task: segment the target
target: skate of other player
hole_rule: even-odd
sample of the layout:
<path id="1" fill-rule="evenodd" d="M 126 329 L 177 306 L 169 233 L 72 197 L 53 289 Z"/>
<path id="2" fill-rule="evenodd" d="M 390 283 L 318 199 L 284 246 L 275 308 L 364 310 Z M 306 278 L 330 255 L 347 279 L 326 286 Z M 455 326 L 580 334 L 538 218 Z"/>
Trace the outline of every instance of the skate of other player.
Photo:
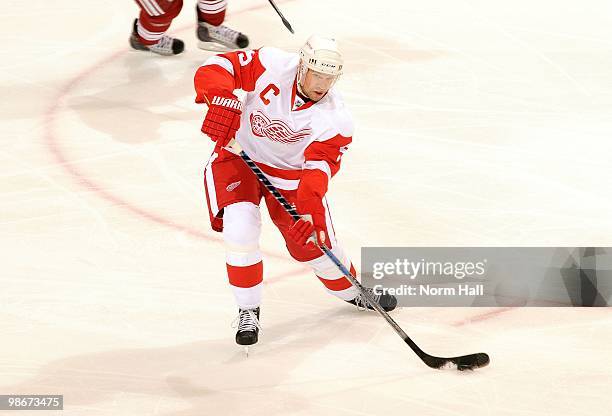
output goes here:
<path id="1" fill-rule="evenodd" d="M 196 34 L 198 41 L 198 47 L 201 49 L 217 51 L 224 51 L 245 48 L 249 45 L 249 40 L 246 35 L 223 24 L 225 19 L 225 15 L 227 6 L 227 0 L 198 0 L 196 12 L 198 24 Z"/>
<path id="2" fill-rule="evenodd" d="M 342 72 L 343 61 L 335 40 L 314 36 L 300 49 L 299 54 L 285 52 L 275 48 L 264 47 L 260 49 L 226 53 L 209 58 L 197 71 L 195 77 L 196 102 L 208 104 L 208 109 L 201 130 L 215 142 L 215 148 L 205 168 L 204 182 L 211 225 L 214 230 L 222 232 L 226 250 L 225 258 L 229 283 L 239 309 L 239 329 L 235 339 L 239 345 L 252 345 L 258 341 L 264 269 L 259 243 L 261 232 L 260 202 L 264 201 L 273 222 L 283 237 L 290 255 L 298 261 L 309 265 L 328 293 L 363 308 L 372 309 L 333 262 L 309 240 L 313 232 L 355 276 L 355 268 L 337 240 L 326 195 L 329 182 L 340 170 L 342 157 L 352 141 L 353 122 L 342 98 L 333 86 Z M 270 180 L 305 219 L 295 222 L 270 194 L 240 158 L 224 148 L 233 137 Z M 386 311 L 393 310 L 397 303 L 395 297 L 386 294 L 373 296 Z M 246 92 L 245 102 L 240 102 L 233 93 L 236 88 Z"/>
<path id="3" fill-rule="evenodd" d="M 152 52 L 156 54 L 168 56 L 177 55 L 183 52 L 185 48 L 184 42 L 180 39 L 175 38 L 166 34 L 172 22 L 182 10 L 183 0 L 135 0 L 140 8 L 139 17 L 134 20 L 132 31 L 129 41 L 131 47 L 136 50 Z M 199 42 L 198 46 L 203 49 L 227 51 L 247 47 L 249 43 L 248 37 L 242 33 L 223 25 L 227 6 L 227 0 L 198 0 L 196 8 L 196 19 L 197 23 L 196 36 Z"/>

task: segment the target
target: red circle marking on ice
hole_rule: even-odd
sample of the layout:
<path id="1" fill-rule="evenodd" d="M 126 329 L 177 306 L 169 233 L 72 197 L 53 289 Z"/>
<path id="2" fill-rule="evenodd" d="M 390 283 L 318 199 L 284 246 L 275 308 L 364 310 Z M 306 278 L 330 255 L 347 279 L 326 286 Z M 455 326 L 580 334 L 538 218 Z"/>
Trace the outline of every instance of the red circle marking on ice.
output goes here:
<path id="1" fill-rule="evenodd" d="M 150 221 L 185 233 L 192 236 L 210 241 L 221 241 L 221 239 L 210 235 L 145 208 L 140 207 L 119 196 L 112 193 L 80 171 L 75 164 L 69 160 L 58 141 L 56 130 L 56 123 L 58 111 L 60 110 L 67 95 L 79 84 L 99 70 L 123 55 L 131 51 L 128 47 L 115 52 L 84 69 L 62 86 L 52 100 L 44 115 L 44 139 L 50 152 L 64 170 L 71 176 L 78 185 L 82 186 L 116 206 L 120 206 L 133 214 L 144 218 Z M 264 3 L 238 11 L 234 15 L 267 7 Z M 266 255 L 288 261 L 294 262 L 286 257 L 267 252 Z M 181 32 L 193 29 L 193 25 L 185 25 L 174 32 Z"/>

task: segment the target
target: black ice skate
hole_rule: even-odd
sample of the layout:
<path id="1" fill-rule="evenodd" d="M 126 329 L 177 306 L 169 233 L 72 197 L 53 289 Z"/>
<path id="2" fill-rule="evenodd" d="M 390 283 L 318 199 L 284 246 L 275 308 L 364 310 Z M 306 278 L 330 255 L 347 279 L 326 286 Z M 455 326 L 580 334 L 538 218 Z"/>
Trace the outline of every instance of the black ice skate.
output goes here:
<path id="1" fill-rule="evenodd" d="M 199 40 L 198 47 L 201 49 L 216 51 L 222 51 L 246 48 L 249 44 L 249 40 L 246 35 L 223 25 L 215 26 L 198 19 L 198 25 L 196 33 Z"/>
<path id="2" fill-rule="evenodd" d="M 248 357 L 248 346 L 256 344 L 258 341 L 258 335 L 261 328 L 259 324 L 259 320 L 260 308 L 258 307 L 253 309 L 239 309 L 239 316 L 237 317 L 238 323 L 238 330 L 235 338 L 238 345 L 245 346 L 245 351 Z"/>
<path id="3" fill-rule="evenodd" d="M 166 56 L 177 55 L 184 51 L 184 43 L 182 40 L 163 35 L 157 44 L 151 45 L 146 45 L 141 42 L 137 34 L 137 25 L 138 19 L 134 19 L 133 30 L 129 40 L 131 47 L 136 50 L 147 51 Z"/>
<path id="4" fill-rule="evenodd" d="M 383 309 L 387 312 L 389 312 L 395 309 L 397 305 L 397 300 L 395 296 L 387 294 L 375 294 L 372 288 L 366 288 L 366 290 L 376 302 L 378 302 Z M 362 309 L 375 310 L 369 303 L 363 295 L 359 294 L 356 298 L 346 302 L 353 304 Z"/>

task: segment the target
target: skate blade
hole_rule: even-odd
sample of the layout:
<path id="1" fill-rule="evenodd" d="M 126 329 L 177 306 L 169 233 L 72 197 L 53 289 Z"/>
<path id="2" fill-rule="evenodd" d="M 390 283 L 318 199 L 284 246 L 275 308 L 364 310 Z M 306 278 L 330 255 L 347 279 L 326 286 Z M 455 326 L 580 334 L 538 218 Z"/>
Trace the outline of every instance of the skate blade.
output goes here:
<path id="1" fill-rule="evenodd" d="M 198 41 L 198 48 L 204 50 L 215 52 L 226 52 L 233 51 L 241 49 L 237 47 L 233 48 L 226 46 L 216 42 L 212 42 Z"/>

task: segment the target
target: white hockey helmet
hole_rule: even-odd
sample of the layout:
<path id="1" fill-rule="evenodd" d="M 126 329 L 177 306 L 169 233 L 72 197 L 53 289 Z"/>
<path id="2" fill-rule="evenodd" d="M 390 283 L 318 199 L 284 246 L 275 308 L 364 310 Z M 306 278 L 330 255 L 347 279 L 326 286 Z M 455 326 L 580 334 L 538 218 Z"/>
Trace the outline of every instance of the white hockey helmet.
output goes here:
<path id="1" fill-rule="evenodd" d="M 335 40 L 317 35 L 312 35 L 302 47 L 299 52 L 302 66 L 317 72 L 338 77 L 342 74 L 343 63 L 343 59 Z"/>
<path id="2" fill-rule="evenodd" d="M 300 60 L 298 67 L 297 82 L 299 91 L 303 93 L 303 86 L 306 78 L 306 74 L 309 69 L 315 72 L 320 73 L 332 78 L 328 88 L 332 87 L 342 73 L 343 63 L 343 58 L 339 51 L 335 40 L 316 35 L 312 35 L 301 48 L 299 52 Z"/>

